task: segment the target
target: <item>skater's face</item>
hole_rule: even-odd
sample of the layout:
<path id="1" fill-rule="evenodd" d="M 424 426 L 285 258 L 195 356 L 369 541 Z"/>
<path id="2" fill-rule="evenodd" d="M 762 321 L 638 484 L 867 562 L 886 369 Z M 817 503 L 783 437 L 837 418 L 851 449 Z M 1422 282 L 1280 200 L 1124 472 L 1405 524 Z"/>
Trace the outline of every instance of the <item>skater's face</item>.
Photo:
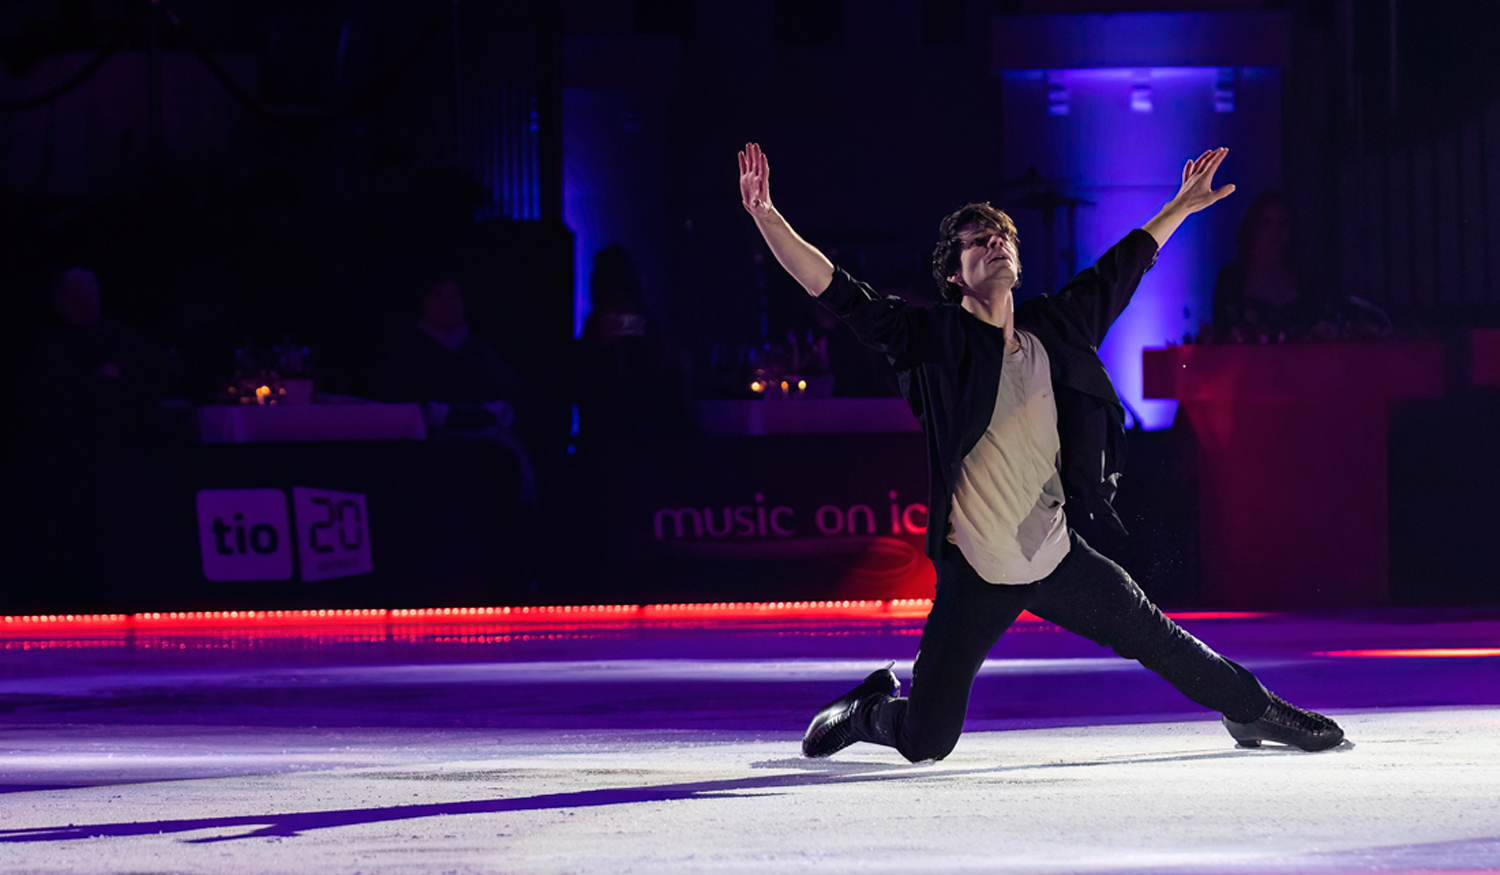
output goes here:
<path id="1" fill-rule="evenodd" d="M 1018 282 L 1021 269 L 1015 238 L 992 226 L 971 224 L 961 228 L 958 235 L 962 245 L 960 252 L 958 271 L 948 279 L 960 288 L 965 295 L 1009 292 Z"/>

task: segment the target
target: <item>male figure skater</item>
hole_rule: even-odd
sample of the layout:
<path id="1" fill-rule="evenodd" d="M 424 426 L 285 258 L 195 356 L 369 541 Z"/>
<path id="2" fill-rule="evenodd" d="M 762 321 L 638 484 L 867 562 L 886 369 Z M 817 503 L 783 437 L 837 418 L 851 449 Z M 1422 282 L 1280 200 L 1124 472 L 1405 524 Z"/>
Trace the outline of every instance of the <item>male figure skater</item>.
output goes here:
<path id="1" fill-rule="evenodd" d="M 767 156 L 752 142 L 739 155 L 741 199 L 779 263 L 809 292 L 890 360 L 927 440 L 931 511 L 926 548 L 937 572 L 936 596 L 922 633 L 908 698 L 899 697 L 899 682 L 887 666 L 816 713 L 803 739 L 803 755 L 824 758 L 859 740 L 894 747 L 911 762 L 942 759 L 952 751 L 962 730 L 972 683 L 988 653 L 1024 609 L 1156 671 L 1194 701 L 1223 714 L 1224 725 L 1242 747 L 1271 741 L 1311 751 L 1335 747 L 1344 737 L 1338 724 L 1324 716 L 1294 707 L 1267 691 L 1248 670 L 1222 657 L 1160 613 L 1122 568 L 1094 551 L 1066 523 L 1064 504 L 1124 531 L 1111 505 L 1124 453 L 1123 409 L 1096 350 L 1164 245 L 1186 217 L 1229 195 L 1235 186 L 1211 187 L 1227 149 L 1211 150 L 1185 164 L 1178 195 L 1057 292 L 1016 305 L 1013 294 L 1022 273 L 1015 226 L 1006 214 L 986 204 L 969 204 L 942 220 L 932 268 L 947 303 L 928 309 L 878 294 L 833 264 L 792 229 L 770 202 Z"/>

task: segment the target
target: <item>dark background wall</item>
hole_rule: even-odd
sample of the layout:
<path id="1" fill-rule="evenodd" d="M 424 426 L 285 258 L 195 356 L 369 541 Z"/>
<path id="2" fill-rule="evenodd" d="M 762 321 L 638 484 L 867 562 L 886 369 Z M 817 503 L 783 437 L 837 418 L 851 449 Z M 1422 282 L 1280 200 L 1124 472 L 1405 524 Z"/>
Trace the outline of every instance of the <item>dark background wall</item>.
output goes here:
<path id="1" fill-rule="evenodd" d="M 1282 12 L 1290 22 L 1283 95 L 1282 182 L 1297 204 L 1307 247 L 1347 274 L 1359 269 L 1341 249 L 1339 167 L 1364 155 L 1415 148 L 1481 119 L 1500 87 L 1482 52 L 1466 50 L 1497 14 L 1484 5 L 1323 2 L 1034 2 L 971 0 L 699 3 L 691 0 L 633 0 L 448 4 L 395 0 L 317 4 L 215 4 L 176 0 L 154 25 L 161 61 L 153 74 L 151 5 L 131 0 L 88 3 L 39 0 L 7 5 L 0 40 L 0 179 L 4 188 L 6 272 L 26 327 L 41 319 L 38 286 L 53 267 L 86 255 L 108 273 L 110 308 L 169 345 L 187 330 L 171 323 L 231 285 L 250 286 L 264 307 L 238 306 L 265 333 L 302 318 L 288 304 L 324 296 L 310 262 L 335 260 L 302 231 L 356 236 L 375 226 L 433 236 L 480 219 L 567 222 L 581 242 L 572 261 L 585 296 L 591 254 L 613 241 L 633 249 L 650 306 L 701 362 L 712 343 L 759 340 L 763 307 L 757 242 L 733 201 L 733 151 L 757 139 L 775 159 L 778 203 L 806 235 L 861 262 L 875 282 L 928 289 L 925 259 L 935 218 L 967 199 L 1005 199 L 1005 149 L 1036 132 L 1002 130 L 1003 90 L 992 30 L 1008 16 L 1160 10 Z M 42 99 L 101 52 L 108 53 L 98 71 L 54 100 Z M 306 253 L 267 237 L 277 232 L 300 238 Z"/>

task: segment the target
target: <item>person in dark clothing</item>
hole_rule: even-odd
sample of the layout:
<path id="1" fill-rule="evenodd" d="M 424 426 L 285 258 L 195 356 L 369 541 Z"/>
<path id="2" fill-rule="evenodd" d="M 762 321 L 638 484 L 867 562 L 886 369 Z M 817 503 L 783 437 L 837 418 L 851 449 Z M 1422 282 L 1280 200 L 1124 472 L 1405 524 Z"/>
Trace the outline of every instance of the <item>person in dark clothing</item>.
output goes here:
<path id="1" fill-rule="evenodd" d="M 969 204 L 943 220 L 932 266 L 947 303 L 928 309 L 878 294 L 840 269 L 793 231 L 769 200 L 767 159 L 756 144 L 739 154 L 741 199 L 777 260 L 804 288 L 889 359 L 927 437 L 931 518 L 926 546 L 937 572 L 937 592 L 922 633 L 908 697 L 899 697 L 899 683 L 888 665 L 818 712 L 803 735 L 804 755 L 826 757 L 859 740 L 894 747 L 912 762 L 945 758 L 958 742 L 973 682 L 987 654 L 1024 609 L 1155 670 L 1195 702 L 1222 713 L 1225 726 L 1242 747 L 1270 741 L 1314 751 L 1341 743 L 1344 732 L 1329 718 L 1290 705 L 1265 689 L 1249 671 L 1218 654 L 1163 615 L 1122 568 L 1092 550 L 1068 525 L 1063 505 L 1124 531 L 1111 505 L 1124 458 L 1123 408 L 1096 351 L 1164 244 L 1187 217 L 1232 193 L 1232 184 L 1213 190 L 1212 179 L 1228 150 L 1211 150 L 1185 164 L 1180 191 L 1156 216 L 1119 242 L 1054 296 L 1040 296 L 1017 306 L 1013 294 L 1021 274 L 1015 226 L 1007 215 L 987 204 Z"/>
<path id="2" fill-rule="evenodd" d="M 1223 266 L 1216 279 L 1213 303 L 1213 339 L 1222 343 L 1262 343 L 1334 338 L 1327 336 L 1333 326 L 1336 301 L 1313 281 L 1309 267 L 1294 255 L 1295 227 L 1290 201 L 1278 192 L 1266 192 L 1253 200 L 1236 234 L 1237 254 L 1235 260 Z"/>
<path id="3" fill-rule="evenodd" d="M 441 281 L 425 290 L 417 323 L 404 330 L 392 346 L 375 381 L 375 394 L 385 402 L 436 402 L 449 408 L 439 425 L 443 427 L 469 427 L 494 424 L 509 427 L 515 418 L 515 407 L 522 404 L 527 389 L 519 376 L 488 340 L 472 331 L 466 318 L 462 290 L 455 281 Z"/>
<path id="4" fill-rule="evenodd" d="M 161 440 L 159 415 L 168 366 L 167 356 L 132 326 L 104 314 L 100 282 L 92 271 L 76 266 L 58 273 L 51 286 L 51 304 L 58 323 L 39 338 L 31 359 L 25 392 L 31 418 L 30 449 L 20 477 L 28 511 L 28 554 L 39 563 L 33 574 L 47 585 L 37 591 L 50 610 L 69 603 L 97 611 L 102 603 L 98 522 L 110 510 L 99 505 L 103 476 Z"/>
<path id="5" fill-rule="evenodd" d="M 100 284 L 93 271 L 75 267 L 59 273 L 52 282 L 51 299 L 59 324 L 41 337 L 34 355 L 31 377 L 38 446 L 45 452 L 103 452 L 112 448 L 149 442 L 153 434 L 152 414 L 159 400 L 167 372 L 166 356 L 130 325 L 104 316 Z"/>
<path id="6" fill-rule="evenodd" d="M 515 455 L 520 471 L 522 499 L 529 505 L 536 501 L 535 476 L 529 450 L 521 437 L 527 406 L 527 386 L 491 342 L 471 330 L 465 314 L 462 290 L 456 282 L 445 280 L 429 286 L 423 294 L 417 325 L 406 328 L 391 346 L 374 381 L 371 392 L 381 401 L 422 403 L 428 426 L 434 436 L 484 440 L 506 448 Z"/>
<path id="7" fill-rule="evenodd" d="M 660 324 L 646 310 L 641 284 L 627 249 L 614 243 L 594 255 L 590 284 L 592 307 L 576 345 L 571 380 L 579 414 L 580 438 L 587 442 L 642 435 L 682 435 L 691 430 L 686 373 L 682 361 L 665 336 Z"/>

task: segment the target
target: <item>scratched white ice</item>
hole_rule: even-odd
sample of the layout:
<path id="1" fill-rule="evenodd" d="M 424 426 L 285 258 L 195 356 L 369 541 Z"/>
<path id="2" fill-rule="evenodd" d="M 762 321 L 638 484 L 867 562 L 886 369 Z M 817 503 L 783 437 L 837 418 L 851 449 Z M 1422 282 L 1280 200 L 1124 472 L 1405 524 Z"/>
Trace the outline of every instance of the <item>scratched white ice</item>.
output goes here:
<path id="1" fill-rule="evenodd" d="M 914 767 L 887 749 L 859 745 L 825 761 L 801 759 L 795 733 L 657 732 L 519 732 L 151 728 L 11 727 L 3 736 L 5 781 L 16 789 L 0 798 L 0 872 L 350 873 L 778 872 L 1229 873 L 1485 871 L 1500 867 L 1500 708 L 1338 712 L 1356 745 L 1320 754 L 1233 748 L 1215 721 L 968 733 L 943 763 Z M 69 789 L 19 789 L 28 783 Z"/>

